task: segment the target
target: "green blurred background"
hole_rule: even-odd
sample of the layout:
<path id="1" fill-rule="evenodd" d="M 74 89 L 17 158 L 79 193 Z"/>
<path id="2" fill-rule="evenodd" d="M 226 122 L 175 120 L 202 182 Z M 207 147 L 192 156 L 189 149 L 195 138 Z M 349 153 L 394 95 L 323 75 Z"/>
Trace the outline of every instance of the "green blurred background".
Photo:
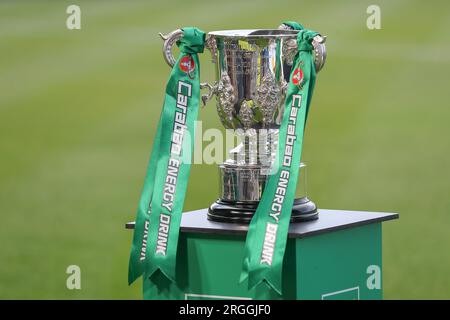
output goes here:
<path id="1" fill-rule="evenodd" d="M 184 26 L 197 26 L 206 31 L 237 28 L 274 28 L 285 20 L 296 20 L 327 35 L 328 61 L 318 78 L 307 130 L 303 158 L 308 164 L 309 195 L 323 208 L 399 212 L 402 219 L 384 224 L 384 298 L 450 298 L 450 169 L 449 82 L 450 62 L 450 2 L 357 0 L 353 1 L 240 1 L 154 1 L 0 1 L 0 298 L 141 298 L 141 283 L 127 287 L 127 269 L 131 232 L 124 230 L 124 223 L 134 218 L 169 71 L 161 55 L 161 41 L 157 35 Z M 216 165 L 193 165 L 185 210 L 207 207 L 218 195 Z M 72 264 L 80 265 L 82 274 L 82 290 L 67 290 L 65 269 Z M 382 30 L 369 30 L 366 26 L 367 8 L 371 3 L 381 6 Z M 68 30 L 66 8 L 70 3 L 81 6 L 81 30 Z M 213 101 L 199 113 L 204 129 L 220 126 Z M 201 57 L 203 80 L 212 80 L 213 73 L 208 52 Z"/>

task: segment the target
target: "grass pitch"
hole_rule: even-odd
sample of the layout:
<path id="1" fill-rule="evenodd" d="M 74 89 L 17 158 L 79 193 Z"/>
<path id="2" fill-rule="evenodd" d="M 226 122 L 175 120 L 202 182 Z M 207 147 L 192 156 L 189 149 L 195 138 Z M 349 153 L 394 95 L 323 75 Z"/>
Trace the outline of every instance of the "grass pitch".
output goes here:
<path id="1" fill-rule="evenodd" d="M 156 33 L 193 25 L 207 31 L 236 28 L 275 28 L 284 20 L 296 20 L 327 35 L 328 61 L 318 77 L 306 134 L 303 158 L 308 164 L 309 195 L 323 208 L 400 212 L 400 220 L 384 224 L 383 282 L 385 298 L 450 298 L 450 199 L 449 195 L 450 165 L 450 95 L 448 76 L 450 72 L 450 3 L 446 1 L 377 1 L 381 8 L 382 29 L 370 31 L 366 26 L 366 9 L 373 1 L 227 1 L 76 1 L 82 11 L 81 30 L 66 30 L 66 8 L 72 1 L 1 1 L 0 9 L 0 298 L 141 298 L 140 285 L 127 286 L 127 268 L 132 232 L 124 230 L 124 223 L 134 218 L 169 71 L 161 55 L 161 41 Z M 207 207 L 217 196 L 217 173 L 215 165 L 193 165 L 185 210 Z M 72 264 L 80 265 L 82 274 L 82 290 L 67 290 L 65 269 Z M 220 127 L 214 104 L 210 102 L 199 114 L 205 128 Z M 203 81 L 214 79 L 207 51 L 201 58 Z"/>

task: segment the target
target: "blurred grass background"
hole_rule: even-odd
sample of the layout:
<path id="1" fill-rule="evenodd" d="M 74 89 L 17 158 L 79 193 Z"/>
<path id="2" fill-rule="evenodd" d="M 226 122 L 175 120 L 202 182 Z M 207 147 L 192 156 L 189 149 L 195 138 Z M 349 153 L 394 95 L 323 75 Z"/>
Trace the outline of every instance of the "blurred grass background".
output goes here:
<path id="1" fill-rule="evenodd" d="M 400 212 L 402 219 L 384 224 L 384 298 L 450 298 L 450 170 L 449 82 L 450 64 L 450 2 L 348 0 L 340 1 L 212 1 L 0 1 L 0 298 L 141 298 L 140 283 L 128 287 L 126 281 L 131 232 L 124 230 L 124 223 L 134 218 L 169 71 L 161 55 L 161 41 L 156 33 L 194 25 L 206 31 L 237 28 L 274 28 L 285 20 L 296 20 L 327 35 L 328 61 L 318 79 L 307 130 L 303 158 L 309 165 L 309 195 L 323 208 Z M 216 165 L 193 165 L 185 210 L 207 207 L 218 193 Z M 70 264 L 80 265 L 82 272 L 82 290 L 67 290 L 65 269 Z M 82 13 L 82 30 L 66 30 L 66 9 L 69 4 L 80 5 Z M 382 15 L 382 30 L 367 30 L 365 9 L 371 4 L 379 4 Z M 220 126 L 213 101 L 199 113 L 204 129 Z M 202 56 L 202 80 L 213 80 L 209 52 Z"/>

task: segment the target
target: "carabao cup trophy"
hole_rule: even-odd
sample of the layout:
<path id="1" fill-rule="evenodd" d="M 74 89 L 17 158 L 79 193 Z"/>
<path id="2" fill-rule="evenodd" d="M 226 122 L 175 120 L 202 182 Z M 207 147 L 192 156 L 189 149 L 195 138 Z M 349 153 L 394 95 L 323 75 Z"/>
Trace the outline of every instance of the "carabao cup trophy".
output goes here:
<path id="1" fill-rule="evenodd" d="M 293 67 L 293 59 L 298 50 L 296 39 L 299 31 L 284 24 L 277 29 L 216 31 L 207 33 L 205 47 L 211 52 L 216 74 L 216 82 L 212 85 L 202 82 L 201 87 L 210 91 L 201 97 L 204 104 L 215 95 L 218 115 L 224 127 L 233 130 L 239 144 L 229 151 L 229 158 L 219 166 L 219 198 L 209 207 L 208 218 L 215 221 L 249 223 L 257 208 L 277 153 L 278 141 L 278 134 L 283 113 L 285 98 L 290 75 Z M 318 216 L 317 206 L 306 196 L 306 183 L 305 164 L 301 163 L 296 198 L 292 210 L 291 221 L 315 220 Z M 171 67 L 176 63 L 171 51 L 173 46 L 183 35 L 183 31 L 179 29 L 167 35 L 161 35 L 164 40 L 163 53 L 166 61 Z M 313 40 L 315 70 L 319 71 L 323 66 L 326 58 L 325 37 L 317 34 Z M 302 79 L 302 73 L 292 76 L 300 83 Z"/>

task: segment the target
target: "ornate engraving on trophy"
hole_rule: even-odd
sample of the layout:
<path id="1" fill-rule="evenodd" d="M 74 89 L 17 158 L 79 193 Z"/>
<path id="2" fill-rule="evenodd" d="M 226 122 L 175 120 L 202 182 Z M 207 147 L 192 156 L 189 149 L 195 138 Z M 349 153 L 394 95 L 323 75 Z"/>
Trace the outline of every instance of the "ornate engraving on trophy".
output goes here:
<path id="1" fill-rule="evenodd" d="M 224 122 L 231 122 L 232 124 L 233 118 L 233 108 L 236 97 L 234 93 L 234 89 L 231 83 L 231 79 L 224 70 L 217 87 L 217 95 L 218 103 L 217 107 L 220 115 L 220 110 L 224 113 L 227 119 L 220 119 Z"/>
<path id="2" fill-rule="evenodd" d="M 249 51 L 241 50 L 242 61 L 240 65 L 241 65 L 239 69 L 240 69 L 236 75 L 251 76 L 257 70 L 256 66 L 257 62 L 257 53 L 253 51 Z"/>
<path id="3" fill-rule="evenodd" d="M 297 52 L 297 45 L 296 40 L 292 39 L 290 39 L 283 42 L 282 52 L 284 60 L 287 65 L 292 66 L 294 58 Z"/>
<path id="4" fill-rule="evenodd" d="M 261 110 L 263 118 L 262 117 L 263 126 L 266 126 L 272 123 L 273 118 L 275 111 L 279 105 L 281 101 L 281 90 L 275 79 L 275 76 L 271 72 L 267 72 L 261 80 L 261 84 L 258 86 L 255 99 L 257 103 Z"/>
<path id="5" fill-rule="evenodd" d="M 282 42 L 282 53 L 285 64 L 289 66 L 292 66 L 293 62 L 293 60 L 297 52 L 297 44 L 295 39 L 287 39 Z M 281 30 L 292 30 L 292 28 L 286 25 L 283 24 L 279 26 L 280 31 Z"/>
<path id="6" fill-rule="evenodd" d="M 217 58 L 217 43 L 215 38 L 213 37 L 207 36 L 205 46 L 210 51 L 212 58 L 212 62 L 215 63 Z"/>
<path id="7" fill-rule="evenodd" d="M 240 110 L 239 113 L 240 120 L 243 125 L 245 129 L 249 129 L 252 125 L 254 116 L 253 115 L 252 107 L 253 102 L 251 101 L 244 100 L 241 104 Z"/>

